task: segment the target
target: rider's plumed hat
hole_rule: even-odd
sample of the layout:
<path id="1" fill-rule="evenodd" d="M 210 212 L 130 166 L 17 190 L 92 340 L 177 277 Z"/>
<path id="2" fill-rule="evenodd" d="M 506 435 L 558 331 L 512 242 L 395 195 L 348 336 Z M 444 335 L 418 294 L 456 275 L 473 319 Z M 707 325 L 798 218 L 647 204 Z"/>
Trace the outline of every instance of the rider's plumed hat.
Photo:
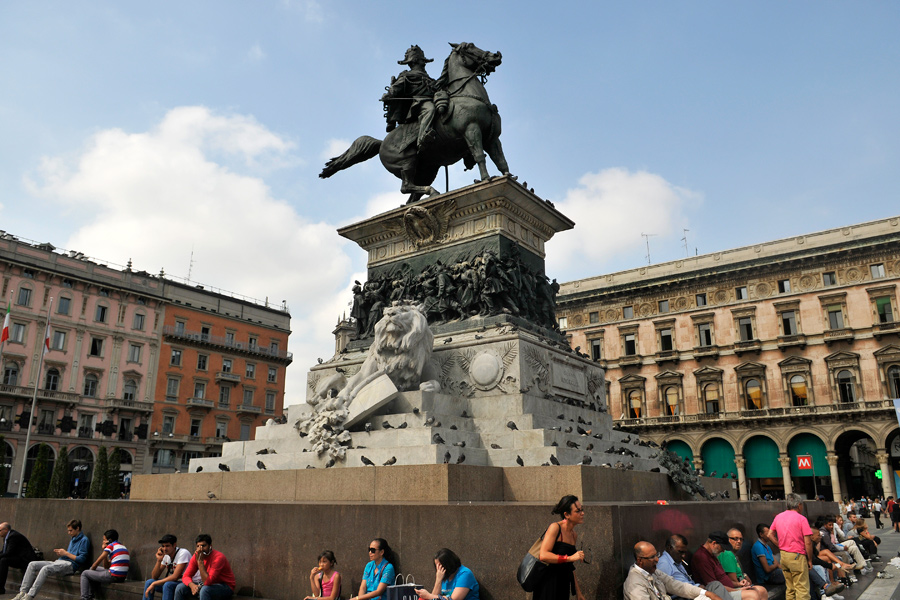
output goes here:
<path id="1" fill-rule="evenodd" d="M 412 45 L 406 52 L 404 60 L 398 61 L 398 64 L 407 65 L 419 60 L 423 61 L 427 63 L 433 62 L 433 59 L 426 58 L 424 53 L 418 45 Z"/>

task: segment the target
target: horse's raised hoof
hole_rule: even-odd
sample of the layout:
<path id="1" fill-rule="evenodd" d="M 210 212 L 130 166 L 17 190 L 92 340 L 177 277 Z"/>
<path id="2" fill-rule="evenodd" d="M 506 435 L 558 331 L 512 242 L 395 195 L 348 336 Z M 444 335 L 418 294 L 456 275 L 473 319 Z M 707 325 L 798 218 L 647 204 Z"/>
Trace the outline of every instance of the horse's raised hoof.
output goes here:
<path id="1" fill-rule="evenodd" d="M 506 173 L 503 173 L 503 176 L 507 177 L 514 181 L 516 181 L 518 180 L 518 176 L 515 176 L 508 172 L 504 172 Z"/>

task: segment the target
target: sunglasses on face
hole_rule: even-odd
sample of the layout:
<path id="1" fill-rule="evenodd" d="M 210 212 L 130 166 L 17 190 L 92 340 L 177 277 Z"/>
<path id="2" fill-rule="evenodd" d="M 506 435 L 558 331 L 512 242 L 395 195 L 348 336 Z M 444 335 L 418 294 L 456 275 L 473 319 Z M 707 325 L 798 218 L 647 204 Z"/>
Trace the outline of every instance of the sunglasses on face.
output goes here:
<path id="1" fill-rule="evenodd" d="M 369 553 L 376 553 L 380 550 L 377 548 L 376 548 L 369 547 L 368 550 Z"/>

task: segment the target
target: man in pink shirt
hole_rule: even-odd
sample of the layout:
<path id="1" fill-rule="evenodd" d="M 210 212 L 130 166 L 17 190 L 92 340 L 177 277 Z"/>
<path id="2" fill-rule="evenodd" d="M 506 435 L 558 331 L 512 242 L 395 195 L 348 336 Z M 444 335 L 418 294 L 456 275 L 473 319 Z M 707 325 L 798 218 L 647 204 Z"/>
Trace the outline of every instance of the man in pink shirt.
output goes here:
<path id="1" fill-rule="evenodd" d="M 801 514 L 803 498 L 797 494 L 791 493 L 786 496 L 787 510 L 777 515 L 771 524 L 768 535 L 771 542 L 779 548 L 781 565 L 786 581 L 786 591 L 785 600 L 805 600 L 810 597 L 809 570 L 812 566 L 813 553 L 811 540 L 812 530 L 806 517 Z"/>
<path id="2" fill-rule="evenodd" d="M 178 585 L 175 591 L 175 600 L 186 600 L 199 597 L 199 600 L 226 600 L 232 597 L 236 582 L 234 575 L 227 559 L 221 552 L 212 549 L 212 539 L 208 534 L 199 534 L 196 539 L 196 550 L 182 576 L 182 583 Z"/>

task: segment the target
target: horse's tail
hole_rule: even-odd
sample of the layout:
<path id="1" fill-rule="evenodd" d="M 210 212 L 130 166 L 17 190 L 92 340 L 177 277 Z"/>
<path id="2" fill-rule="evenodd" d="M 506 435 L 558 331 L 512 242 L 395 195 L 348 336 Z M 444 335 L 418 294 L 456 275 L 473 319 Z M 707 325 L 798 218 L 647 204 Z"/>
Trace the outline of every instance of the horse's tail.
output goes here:
<path id="1" fill-rule="evenodd" d="M 319 176 L 321 178 L 327 178 L 340 171 L 378 155 L 382 141 L 369 136 L 361 136 L 351 144 L 350 148 L 338 157 L 333 158 L 328 161 Z"/>

